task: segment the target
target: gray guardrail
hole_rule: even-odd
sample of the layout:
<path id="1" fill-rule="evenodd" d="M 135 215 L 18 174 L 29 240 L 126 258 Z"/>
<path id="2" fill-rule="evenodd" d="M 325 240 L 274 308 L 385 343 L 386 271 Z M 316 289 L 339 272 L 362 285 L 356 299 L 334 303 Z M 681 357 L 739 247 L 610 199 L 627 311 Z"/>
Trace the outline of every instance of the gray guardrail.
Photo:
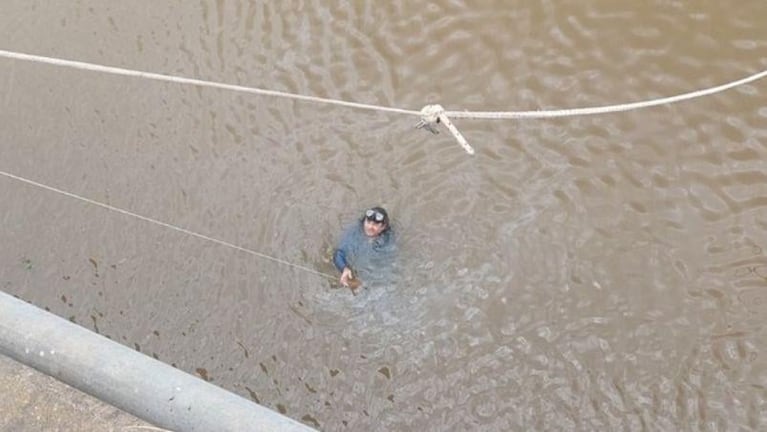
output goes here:
<path id="1" fill-rule="evenodd" d="M 310 432 L 314 429 L 145 355 L 0 291 L 0 353 L 8 356 L 157 426 L 177 432 L 241 432 Z"/>

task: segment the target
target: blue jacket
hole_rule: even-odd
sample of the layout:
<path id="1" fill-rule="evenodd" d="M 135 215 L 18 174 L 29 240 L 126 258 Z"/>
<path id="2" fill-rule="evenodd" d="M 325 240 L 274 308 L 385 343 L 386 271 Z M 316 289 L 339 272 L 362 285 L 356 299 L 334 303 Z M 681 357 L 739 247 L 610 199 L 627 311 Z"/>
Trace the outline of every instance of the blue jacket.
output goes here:
<path id="1" fill-rule="evenodd" d="M 342 236 L 338 246 L 333 255 L 333 262 L 338 271 L 342 271 L 346 267 L 354 268 L 356 272 L 358 266 L 369 267 L 381 265 L 380 261 L 389 261 L 393 255 L 395 247 L 393 229 L 389 227 L 375 238 L 371 238 L 365 235 L 363 227 L 364 219 L 356 222 L 348 227 Z"/>

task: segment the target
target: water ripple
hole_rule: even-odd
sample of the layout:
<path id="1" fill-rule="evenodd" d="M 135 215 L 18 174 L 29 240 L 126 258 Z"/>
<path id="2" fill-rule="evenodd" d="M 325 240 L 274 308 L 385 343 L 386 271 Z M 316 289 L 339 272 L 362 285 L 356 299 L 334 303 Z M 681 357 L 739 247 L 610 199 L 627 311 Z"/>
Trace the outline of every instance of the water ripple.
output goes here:
<path id="1" fill-rule="evenodd" d="M 526 122 L 461 121 L 458 125 L 478 151 L 469 159 L 445 132 L 436 136 L 413 130 L 412 119 L 201 89 L 91 75 L 16 63 L 0 72 L 4 93 L 3 169 L 332 274 L 330 253 L 342 228 L 367 206 L 380 203 L 390 209 L 402 238 L 402 281 L 354 296 L 332 281 L 257 260 L 35 191 L 4 186 L 3 287 L 104 334 L 322 430 L 762 430 L 767 423 L 764 314 L 766 277 L 765 105 L 763 83 L 677 105 L 603 116 Z M 767 65 L 767 40 L 760 1 L 732 5 L 654 1 L 640 5 L 547 1 L 512 8 L 502 2 L 264 2 L 207 0 L 185 5 L 98 4 L 40 8 L 29 2 L 12 2 L 0 20 L 0 33 L 12 49 L 307 94 L 416 109 L 433 101 L 455 109 L 519 110 L 607 105 L 683 93 L 737 79 Z"/>

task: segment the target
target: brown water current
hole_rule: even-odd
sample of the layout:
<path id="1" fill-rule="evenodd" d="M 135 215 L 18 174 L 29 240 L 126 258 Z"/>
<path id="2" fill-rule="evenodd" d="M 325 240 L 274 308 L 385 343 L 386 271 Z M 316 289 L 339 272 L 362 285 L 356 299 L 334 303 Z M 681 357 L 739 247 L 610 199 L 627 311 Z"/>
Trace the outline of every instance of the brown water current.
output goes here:
<path id="1" fill-rule="evenodd" d="M 767 431 L 767 81 L 759 81 L 720 94 L 673 105 L 614 114 L 551 120 L 455 121 L 478 153 L 469 157 L 446 131 L 436 136 L 413 128 L 417 118 L 130 78 L 4 59 L 0 61 L 0 170 L 326 273 L 335 274 L 328 257 L 344 226 L 368 206 L 382 204 L 390 211 L 400 235 L 402 276 L 396 284 L 352 295 L 333 281 L 3 177 L 0 181 L 0 288 L 109 337 L 324 431 L 615 431 Z M 438 102 L 448 109 L 513 111 L 611 105 L 680 94 L 729 82 L 767 69 L 767 3 L 762 0 L 727 2 L 506 1 L 278 2 L 235 1 L 159 2 L 5 0 L 0 8 L 0 49 L 407 109 Z"/>

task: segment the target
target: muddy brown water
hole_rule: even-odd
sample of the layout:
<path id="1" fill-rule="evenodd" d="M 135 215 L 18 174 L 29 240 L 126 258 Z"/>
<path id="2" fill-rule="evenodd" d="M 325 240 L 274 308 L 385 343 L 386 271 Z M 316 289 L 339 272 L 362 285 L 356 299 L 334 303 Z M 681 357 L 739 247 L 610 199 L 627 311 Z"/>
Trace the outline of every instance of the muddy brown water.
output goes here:
<path id="1" fill-rule="evenodd" d="M 343 227 L 368 205 L 384 204 L 396 222 L 401 239 L 402 279 L 396 284 L 354 295 L 321 277 L 5 178 L 0 178 L 0 287 L 57 314 L 324 431 L 605 430 L 763 430 L 767 429 L 767 85 L 762 81 L 710 97 L 659 108 L 572 119 L 456 122 L 478 153 L 469 158 L 446 132 L 436 136 L 412 128 L 415 118 L 106 75 L 20 61 L 0 60 L 0 166 L 1 170 L 326 273 L 334 273 L 327 256 Z M 408 109 L 438 102 L 449 109 L 518 110 L 585 107 L 639 101 L 711 87 L 767 69 L 767 4 L 760 0 L 734 2 L 488 1 L 388 2 L 248 1 L 150 2 L 82 1 L 61 3 L 6 0 L 0 14 L 2 49 Z"/>

